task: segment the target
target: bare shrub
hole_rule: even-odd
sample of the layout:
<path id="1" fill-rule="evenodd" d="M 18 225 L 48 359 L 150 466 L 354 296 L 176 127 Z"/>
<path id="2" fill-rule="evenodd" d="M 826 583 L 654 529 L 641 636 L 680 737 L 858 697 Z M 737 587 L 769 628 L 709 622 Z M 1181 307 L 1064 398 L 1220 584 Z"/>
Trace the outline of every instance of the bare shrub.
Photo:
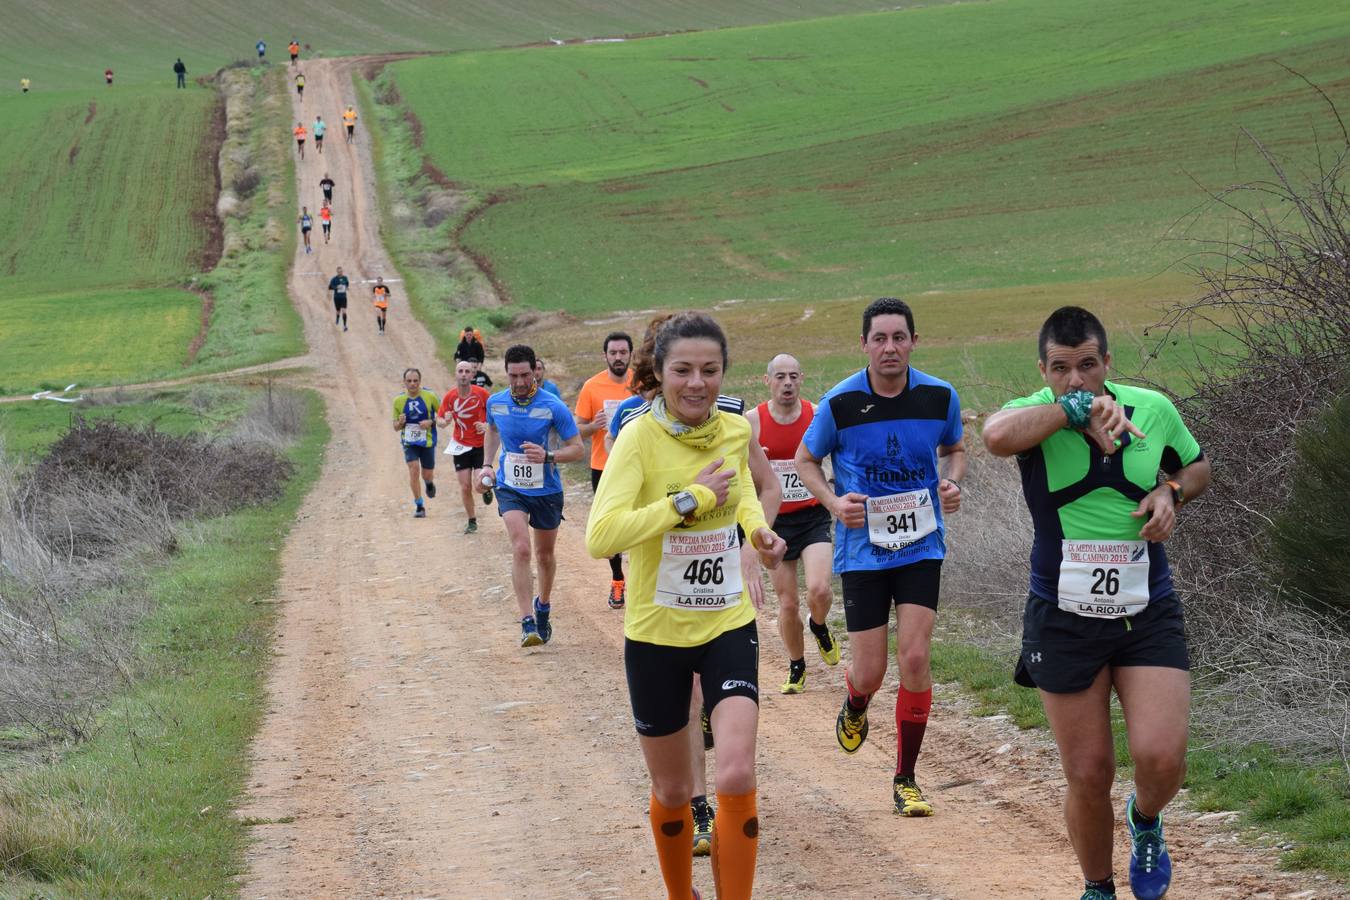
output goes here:
<path id="1" fill-rule="evenodd" d="M 1350 366 L 1350 212 L 1345 187 L 1349 139 L 1331 156 L 1319 155 L 1315 171 L 1302 177 L 1249 134 L 1252 145 L 1270 167 L 1271 178 L 1213 193 L 1213 204 L 1233 221 L 1228 240 L 1204 244 L 1196 272 L 1206 291 L 1197 300 L 1172 307 L 1161 323 L 1163 342 L 1182 335 L 1213 350 L 1197 356 L 1189 396 L 1174 398 L 1200 444 L 1212 458 L 1216 476 L 1208 495 L 1185 512 L 1167 551 L 1177 562 L 1177 584 L 1186 597 L 1189 631 L 1196 660 L 1205 675 L 1197 680 L 1197 718 L 1219 742 L 1242 743 L 1259 738 L 1292 752 L 1350 757 L 1350 625 L 1344 615 L 1316 615 L 1283 588 L 1284 575 L 1270 554 L 1270 522 L 1288 502 L 1296 434 L 1345 390 Z M 1278 733 L 1268 733 L 1266 722 L 1279 723 Z"/>
<path id="2" fill-rule="evenodd" d="M 234 175 L 230 182 L 230 189 L 241 198 L 247 199 L 255 192 L 262 182 L 262 175 L 257 169 L 247 168 Z"/>
<path id="3" fill-rule="evenodd" d="M 304 430 L 305 417 L 309 415 L 309 408 L 305 396 L 294 390 L 275 390 L 269 380 L 264 393 L 254 400 L 247 412 L 239 420 L 229 438 L 232 443 L 258 443 L 278 448 L 291 445 Z"/>

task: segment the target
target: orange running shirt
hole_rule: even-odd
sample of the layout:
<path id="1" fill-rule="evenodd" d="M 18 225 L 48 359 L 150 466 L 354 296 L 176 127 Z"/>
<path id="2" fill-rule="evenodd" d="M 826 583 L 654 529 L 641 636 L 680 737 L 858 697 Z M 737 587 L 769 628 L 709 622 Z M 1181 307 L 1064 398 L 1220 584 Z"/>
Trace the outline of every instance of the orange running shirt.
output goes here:
<path id="1" fill-rule="evenodd" d="M 378 285 L 373 288 L 373 292 L 375 296 L 374 304 L 377 308 L 384 309 L 388 309 L 388 300 L 389 290 L 387 286 L 382 285 Z M 447 403 L 450 397 L 450 393 L 447 393 L 446 397 Z M 441 409 L 447 409 L 448 405 L 443 405 Z"/>
<path id="2" fill-rule="evenodd" d="M 307 134 L 307 130 L 302 126 L 297 126 L 293 129 L 296 140 L 304 140 Z"/>
<path id="3" fill-rule="evenodd" d="M 343 117 L 345 124 L 349 126 L 354 125 L 357 119 L 357 115 L 354 110 L 349 109 L 343 113 Z"/>
<path id="4" fill-rule="evenodd" d="M 630 369 L 623 383 L 615 384 L 607 369 L 586 380 L 579 393 L 574 413 L 577 419 L 594 420 L 602 409 L 607 409 L 611 417 L 618 404 L 632 396 L 631 383 L 632 374 Z M 591 436 L 590 468 L 603 471 L 608 458 L 604 445 L 605 428 L 599 428 Z"/>
<path id="5" fill-rule="evenodd" d="M 472 384 L 466 397 L 460 397 L 458 387 L 452 388 L 444 395 L 440 410 L 444 417 L 453 422 L 453 438 L 457 443 L 470 447 L 483 447 L 484 435 L 474 427 L 475 422 L 486 421 L 487 404 L 490 394 L 485 388 Z"/>
<path id="6" fill-rule="evenodd" d="M 329 207 L 321 207 L 319 215 L 321 219 L 327 222 L 331 222 L 331 211 Z"/>

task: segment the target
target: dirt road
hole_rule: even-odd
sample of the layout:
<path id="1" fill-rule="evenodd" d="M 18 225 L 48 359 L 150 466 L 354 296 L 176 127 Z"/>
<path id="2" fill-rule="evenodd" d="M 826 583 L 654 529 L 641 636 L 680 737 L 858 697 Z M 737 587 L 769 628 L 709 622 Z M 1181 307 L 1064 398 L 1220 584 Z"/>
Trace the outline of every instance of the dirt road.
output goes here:
<path id="1" fill-rule="evenodd" d="M 440 392 L 450 383 L 396 281 L 387 337 L 377 337 L 364 276 L 398 277 L 379 241 L 367 121 L 350 148 L 334 125 L 322 158 L 312 152 L 298 167 L 301 201 L 316 209 L 324 170 L 336 181 L 333 243 L 298 255 L 290 283 L 334 434 L 318 482 L 286 544 L 269 712 L 255 746 L 249 800 L 240 814 L 258 820 L 242 889 L 243 897 L 652 898 L 662 896 L 645 815 L 648 788 L 629 717 L 622 672 L 620 615 L 606 607 L 607 566 L 586 556 L 582 537 L 590 486 L 573 479 L 560 540 L 554 642 L 533 651 L 520 650 L 504 532 L 493 507 L 480 517 L 481 533 L 466 537 L 450 465 L 439 468 L 441 491 L 425 520 L 415 520 L 389 408 L 404 366 L 420 365 L 426 385 Z M 929 820 L 900 820 L 890 812 L 894 740 L 886 692 L 877 701 L 870 741 L 855 758 L 839 752 L 832 734 L 844 673 L 811 660 L 806 694 L 785 698 L 774 692 L 785 668 L 771 613 L 762 617 L 764 697 L 759 748 L 761 839 L 758 897 L 1077 898 L 1081 887 L 1060 818 L 1060 780 L 1055 759 L 1038 740 L 999 721 L 966 716 L 953 690 L 940 687 L 919 775 L 939 813 Z M 1215 823 L 1174 815 L 1170 832 L 1178 873 L 1176 898 L 1286 896 L 1312 885 L 1272 872 L 1269 855 L 1241 847 Z M 308 90 L 295 118 L 309 123 L 317 112 L 335 124 L 352 94 L 350 61 L 307 62 Z M 353 278 L 351 331 L 337 329 L 324 288 L 338 264 Z M 695 883 L 711 898 L 709 862 L 698 860 Z"/>

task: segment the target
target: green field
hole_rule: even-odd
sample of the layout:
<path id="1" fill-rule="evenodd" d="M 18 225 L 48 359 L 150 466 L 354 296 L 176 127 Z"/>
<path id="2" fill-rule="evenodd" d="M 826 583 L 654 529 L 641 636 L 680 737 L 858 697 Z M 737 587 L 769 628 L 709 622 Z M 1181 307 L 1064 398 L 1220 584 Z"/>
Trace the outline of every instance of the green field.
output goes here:
<path id="1" fill-rule="evenodd" d="M 87 85 L 103 88 L 102 71 L 112 65 L 119 83 L 157 81 L 172 85 L 174 58 L 182 56 L 193 79 L 238 59 L 256 59 L 254 46 L 259 37 L 267 41 L 269 59 L 285 60 L 286 44 L 292 36 L 310 47 L 304 53 L 330 56 L 403 51 L 445 51 L 622 34 L 711 28 L 877 9 L 875 0 L 794 0 L 790 8 L 770 0 L 603 0 L 490 0 L 469 4 L 444 0 L 412 0 L 379 6 L 358 0 L 295 0 L 282 4 L 260 0 L 243 0 L 215 7 L 158 0 L 142 0 L 134 5 L 76 0 L 56 8 L 43 4 L 10 4 L 5 11 L 5 40 L 0 48 L 0 69 L 6 89 L 16 90 L 20 76 L 32 77 L 36 90 Z M 903 5 L 915 6 L 944 0 L 910 0 Z"/>
<path id="2" fill-rule="evenodd" d="M 1189 221 L 1206 198 L 1199 184 L 1217 188 L 1264 172 L 1257 154 L 1238 144 L 1242 125 L 1279 150 L 1307 156 L 1316 137 L 1340 137 L 1321 97 L 1272 61 L 1276 56 L 1344 100 L 1350 97 L 1349 8 L 1306 0 L 1278 5 L 1216 0 L 1199 7 L 1151 2 L 1082 4 L 1071 0 L 1000 0 L 602 45 L 476 53 L 401 62 L 394 69 L 400 94 L 423 123 L 427 156 L 452 179 L 505 197 L 465 232 L 465 243 L 489 257 L 518 305 L 584 313 L 658 305 L 702 305 L 733 298 L 811 301 L 885 293 L 964 290 L 1144 277 L 1163 271 L 1195 248 L 1174 238 L 1221 233 L 1216 220 Z"/>

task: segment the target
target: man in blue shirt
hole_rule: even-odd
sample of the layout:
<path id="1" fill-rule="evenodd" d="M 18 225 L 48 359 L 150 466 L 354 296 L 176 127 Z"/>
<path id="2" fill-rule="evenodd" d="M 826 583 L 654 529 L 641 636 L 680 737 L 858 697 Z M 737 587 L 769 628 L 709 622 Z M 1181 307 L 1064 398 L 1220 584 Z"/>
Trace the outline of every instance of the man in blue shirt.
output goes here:
<path id="1" fill-rule="evenodd" d="M 547 378 L 545 360 L 541 357 L 537 357 L 535 367 L 535 378 L 541 389 L 561 398 L 561 392 L 556 383 Z"/>
<path id="2" fill-rule="evenodd" d="M 841 577 L 851 659 L 846 675 L 847 695 L 836 721 L 836 738 L 846 753 L 855 753 L 868 736 L 867 704 L 883 682 L 888 663 L 888 625 L 893 604 L 897 615 L 897 660 L 902 679 L 896 703 L 897 764 L 892 793 L 897 813 L 907 816 L 931 816 L 932 809 L 915 782 L 914 771 L 931 705 L 932 687 L 929 659 L 945 548 L 943 514 L 956 511 L 960 504 L 960 481 L 966 469 L 959 400 L 950 384 L 910 367 L 909 357 L 917 341 L 912 311 L 901 299 L 881 298 L 863 312 L 861 345 L 869 360 L 867 367 L 839 383 L 822 397 L 795 457 L 800 479 L 837 520 L 833 568 Z M 820 462 L 830 456 L 835 485 L 828 483 Z M 939 474 L 938 457 L 945 458 L 945 477 Z"/>
<path id="3" fill-rule="evenodd" d="M 503 518 L 513 550 L 512 583 L 522 617 L 522 648 L 547 643 L 552 636 L 550 596 L 556 571 L 555 544 L 563 508 L 563 488 L 557 464 L 581 459 L 584 453 L 580 434 L 568 408 L 558 397 L 540 389 L 534 375 L 536 356 L 531 346 L 517 345 L 508 348 L 504 358 L 509 388 L 489 397 L 483 467 L 479 472 L 479 484 L 485 488 L 496 487 L 499 515 Z M 531 531 L 538 570 L 539 592 L 534 594 L 531 566 Z M 555 451 L 548 449 L 553 431 L 561 442 Z"/>

